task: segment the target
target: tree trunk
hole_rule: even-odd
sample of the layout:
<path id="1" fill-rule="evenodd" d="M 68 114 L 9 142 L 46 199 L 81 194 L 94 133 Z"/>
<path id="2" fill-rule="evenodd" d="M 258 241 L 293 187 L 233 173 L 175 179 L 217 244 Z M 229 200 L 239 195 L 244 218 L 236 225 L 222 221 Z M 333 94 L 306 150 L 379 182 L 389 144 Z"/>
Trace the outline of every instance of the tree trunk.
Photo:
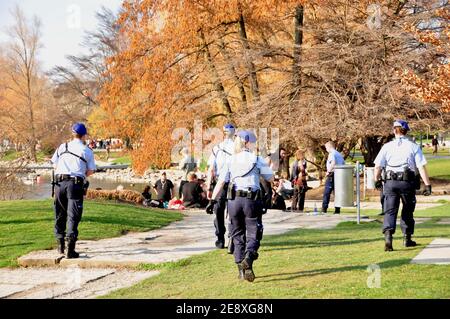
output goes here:
<path id="1" fill-rule="evenodd" d="M 304 7 L 301 5 L 297 5 L 295 12 L 294 22 L 295 30 L 295 34 L 294 38 L 295 38 L 293 54 L 292 83 L 292 92 L 290 98 L 292 100 L 298 97 L 300 91 L 301 81 L 301 65 L 300 67 L 301 59 L 301 46 L 303 42 L 303 27 Z"/>
<path id="2" fill-rule="evenodd" d="M 33 162 L 37 162 L 36 148 L 37 142 L 36 136 L 35 123 L 33 105 L 32 95 L 31 82 L 32 81 L 31 76 L 31 66 L 27 62 L 26 66 L 27 70 L 26 78 L 27 82 L 27 101 L 30 120 L 29 125 L 30 123 L 31 137 L 30 135 L 31 140 L 29 144 L 30 158 Z"/>
<path id="3" fill-rule="evenodd" d="M 373 167 L 374 165 L 374 161 L 384 143 L 387 141 L 387 137 L 371 136 L 367 136 L 362 139 L 361 151 L 365 161 L 365 165 L 368 167 Z"/>
<path id="4" fill-rule="evenodd" d="M 202 45 L 204 48 L 205 59 L 211 73 L 214 85 L 215 91 L 218 92 L 221 101 L 224 108 L 225 113 L 230 114 L 232 113 L 232 109 L 227 97 L 224 87 L 222 83 L 218 72 L 214 64 L 209 48 L 202 30 L 200 30 L 199 33 L 201 39 Z"/>
<path id="5" fill-rule="evenodd" d="M 251 49 L 248 41 L 245 24 L 244 17 L 241 11 L 240 13 L 238 25 L 239 25 L 239 33 L 240 37 L 244 50 L 244 57 L 249 76 L 251 90 L 254 101 L 260 101 L 260 97 L 259 86 L 255 67 L 252 61 L 252 57 L 250 55 L 250 51 Z"/>
<path id="6" fill-rule="evenodd" d="M 219 45 L 220 51 L 224 58 L 227 63 L 228 68 L 231 75 L 232 76 L 236 86 L 238 88 L 241 101 L 242 111 L 245 112 L 247 111 L 247 99 L 245 90 L 244 86 L 242 82 L 238 76 L 235 68 L 232 62 L 232 60 L 227 51 L 225 45 L 224 41 L 220 38 Z"/>

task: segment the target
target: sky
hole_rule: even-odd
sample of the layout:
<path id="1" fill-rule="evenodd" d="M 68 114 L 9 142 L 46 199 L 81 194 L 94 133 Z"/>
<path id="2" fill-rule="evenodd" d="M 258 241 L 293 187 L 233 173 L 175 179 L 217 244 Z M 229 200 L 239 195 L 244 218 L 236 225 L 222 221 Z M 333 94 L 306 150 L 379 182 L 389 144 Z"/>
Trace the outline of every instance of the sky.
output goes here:
<path id="1" fill-rule="evenodd" d="M 68 66 L 68 62 L 65 58 L 66 55 L 76 55 L 85 51 L 80 45 L 83 39 L 84 32 L 95 30 L 97 25 L 97 21 L 94 14 L 104 6 L 116 12 L 120 7 L 122 0 L 0 0 L 0 43 L 9 40 L 4 30 L 14 22 L 10 12 L 17 4 L 21 7 L 28 19 L 35 15 L 41 20 L 42 26 L 41 30 L 42 36 L 41 41 L 44 47 L 40 50 L 39 59 L 42 62 L 43 70 L 47 71 L 57 65 Z"/>

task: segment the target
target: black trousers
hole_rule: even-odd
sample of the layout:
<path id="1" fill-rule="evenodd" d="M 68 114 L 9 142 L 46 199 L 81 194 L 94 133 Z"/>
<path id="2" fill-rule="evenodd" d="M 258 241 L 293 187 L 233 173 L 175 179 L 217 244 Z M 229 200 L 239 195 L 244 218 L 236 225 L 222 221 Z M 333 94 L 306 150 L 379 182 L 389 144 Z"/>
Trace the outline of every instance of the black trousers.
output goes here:
<path id="1" fill-rule="evenodd" d="M 294 187 L 294 191 L 292 199 L 292 204 L 291 208 L 292 210 L 296 210 L 297 208 L 302 211 L 304 210 L 304 205 L 307 186 L 307 185 L 303 184 L 305 185 L 295 185 Z"/>
<path id="2" fill-rule="evenodd" d="M 334 176 L 333 174 L 329 176 L 328 176 L 325 183 L 324 193 L 323 194 L 322 211 L 325 212 L 327 211 L 330 200 L 331 193 L 334 192 Z M 340 213 L 340 207 L 335 207 L 335 211 L 336 213 Z"/>
<path id="3" fill-rule="evenodd" d="M 225 220 L 225 214 L 227 202 L 227 192 L 228 184 L 225 184 L 224 188 L 222 190 L 219 198 L 217 202 L 214 206 L 214 211 L 215 217 L 214 222 L 215 230 L 215 234 L 218 239 L 219 240 L 224 241 L 225 231 L 226 233 Z"/>
<path id="4" fill-rule="evenodd" d="M 233 200 L 228 200 L 228 211 L 231 219 L 232 231 L 231 237 L 234 244 L 234 257 L 236 263 L 240 263 L 248 252 L 252 255 L 253 259 L 257 259 L 258 255 L 258 251 L 263 234 L 262 217 L 261 213 L 262 211 L 262 202 L 259 200 L 254 200 L 243 197 L 237 197 Z"/>
<path id="5" fill-rule="evenodd" d="M 415 222 L 413 217 L 413 213 L 415 209 L 416 202 L 414 181 L 403 181 L 387 180 L 384 185 L 383 191 L 384 197 L 384 205 L 383 209 L 384 213 L 383 233 L 388 230 L 395 234 L 396 227 L 396 223 L 400 202 L 401 199 L 403 205 L 401 215 L 400 226 L 403 234 L 413 234 L 414 230 Z"/>
<path id="6" fill-rule="evenodd" d="M 60 182 L 55 187 L 55 198 L 54 202 L 55 222 L 54 232 L 57 239 L 63 239 L 66 237 L 77 241 L 78 235 L 78 226 L 81 220 L 83 208 L 83 184 L 70 180 Z M 67 225 L 67 234 L 66 231 L 66 223 Z"/>

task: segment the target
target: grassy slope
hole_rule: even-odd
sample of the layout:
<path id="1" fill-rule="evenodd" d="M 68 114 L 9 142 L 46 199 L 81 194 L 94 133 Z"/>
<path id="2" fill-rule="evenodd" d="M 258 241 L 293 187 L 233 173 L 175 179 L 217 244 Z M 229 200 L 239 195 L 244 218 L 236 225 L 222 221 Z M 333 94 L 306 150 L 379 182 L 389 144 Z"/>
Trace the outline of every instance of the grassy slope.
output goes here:
<path id="1" fill-rule="evenodd" d="M 427 160 L 428 164 L 426 165 L 429 175 L 434 178 L 443 179 L 450 181 L 450 159 L 444 158 L 439 159 L 439 158 L 428 157 Z"/>
<path id="2" fill-rule="evenodd" d="M 20 201 L 0 202 L 0 267 L 17 266 L 16 258 L 31 251 L 55 247 L 55 242 L 53 234 L 53 219 L 52 203 L 49 199 L 41 201 Z M 119 236 L 129 231 L 146 231 L 162 227 L 173 221 L 182 219 L 182 215 L 177 212 L 149 209 L 128 205 L 86 201 L 82 221 L 79 228 L 80 239 L 99 239 Z"/>
<path id="3" fill-rule="evenodd" d="M 22 156 L 23 156 L 23 153 L 22 152 L 18 152 L 11 150 L 4 153 L 0 154 L 0 161 L 12 161 L 16 160 Z M 47 158 L 52 156 L 45 153 L 41 151 L 37 151 L 37 159 L 38 163 L 44 162 L 46 159 Z"/>
<path id="4" fill-rule="evenodd" d="M 298 230 L 282 235 L 265 237 L 260 252 L 260 259 L 254 263 L 257 280 L 253 283 L 241 282 L 236 278 L 237 272 L 232 257 L 223 250 L 212 252 L 160 267 L 161 274 L 144 281 L 132 287 L 119 290 L 107 296 L 109 298 L 450 298 L 450 265 L 414 265 L 409 262 L 427 244 L 437 237 L 450 238 L 450 226 L 437 224 L 438 217 L 416 226 L 416 238 L 420 246 L 412 248 L 402 248 L 399 232 L 395 235 L 394 252 L 387 253 L 383 251 L 383 242 L 379 221 L 357 225 L 353 222 L 346 222 L 331 230 Z M 377 264 L 381 269 L 381 288 L 367 288 L 367 281 L 370 274 L 367 269 L 370 264 Z M 450 204 L 446 204 L 438 208 L 431 209 L 430 215 L 450 217 Z"/>
<path id="5" fill-rule="evenodd" d="M 445 218 L 450 216 L 450 203 L 444 200 L 439 200 L 436 204 L 440 203 L 441 204 L 447 204 L 443 206 L 439 206 L 425 209 L 416 210 L 414 214 L 415 217 L 425 218 L 430 217 L 441 218 Z M 368 216 L 372 218 L 377 217 L 381 210 L 381 203 L 380 205 L 380 209 L 371 209 L 361 210 L 361 216 Z M 352 214 L 356 216 L 356 208 L 343 208 L 342 211 L 345 214 Z M 447 211 L 442 208 L 447 207 Z"/>
<path id="6" fill-rule="evenodd" d="M 111 152 L 110 153 L 109 160 L 114 164 L 131 164 L 131 158 L 130 154 L 120 151 L 121 152 L 113 151 Z M 106 161 L 107 155 L 107 153 L 103 151 L 94 151 L 96 161 L 97 160 Z"/>

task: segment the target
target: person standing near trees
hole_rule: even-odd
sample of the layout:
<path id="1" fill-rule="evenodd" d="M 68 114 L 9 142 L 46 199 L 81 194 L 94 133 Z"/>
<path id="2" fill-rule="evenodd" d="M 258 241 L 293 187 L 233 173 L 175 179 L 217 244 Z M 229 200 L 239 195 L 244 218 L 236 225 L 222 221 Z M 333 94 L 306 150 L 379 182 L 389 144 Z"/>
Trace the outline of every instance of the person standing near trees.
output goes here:
<path id="1" fill-rule="evenodd" d="M 327 159 L 326 166 L 327 169 L 325 186 L 323 195 L 322 208 L 322 213 L 326 214 L 330 200 L 331 193 L 334 192 L 334 170 L 336 165 L 342 165 L 346 163 L 342 155 L 335 149 L 335 145 L 333 141 L 328 141 L 325 145 L 326 150 L 329 154 Z M 335 207 L 335 211 L 334 214 L 340 214 L 340 207 Z"/>
<path id="2" fill-rule="evenodd" d="M 432 139 L 432 144 L 433 150 L 432 154 L 435 155 L 437 154 L 438 150 L 438 139 L 436 135 L 434 135 L 434 137 Z"/>
<path id="3" fill-rule="evenodd" d="M 270 155 L 269 162 L 270 167 L 274 171 L 276 175 L 280 176 L 281 179 L 286 180 L 290 180 L 289 163 L 289 157 L 287 152 L 285 148 L 281 147 L 280 146 L 279 150 Z"/>
<path id="4" fill-rule="evenodd" d="M 55 236 L 58 242 L 58 252 L 64 255 L 65 247 L 65 237 L 67 237 L 68 245 L 67 258 L 78 258 L 79 254 L 75 250 L 76 243 L 78 236 L 78 226 L 81 220 L 83 208 L 83 198 L 86 193 L 88 184 L 85 178 L 94 174 L 96 168 L 93 151 L 85 145 L 86 142 L 87 130 L 84 124 L 80 123 L 76 123 L 72 128 L 73 141 L 67 143 L 61 144 L 55 152 L 51 160 L 54 166 L 56 175 L 55 190 L 54 208 L 55 212 Z M 68 228 L 66 233 L 66 223 Z"/>
<path id="5" fill-rule="evenodd" d="M 308 189 L 306 178 L 307 178 L 307 163 L 304 154 L 303 150 L 297 150 L 295 154 L 296 159 L 293 163 L 292 168 L 291 180 L 294 186 L 294 191 L 292 199 L 292 205 L 291 207 L 292 211 L 296 211 L 298 206 L 299 212 L 303 212 L 304 208 L 305 196 L 306 192 Z"/>
<path id="6" fill-rule="evenodd" d="M 190 153 L 189 148 L 185 147 L 181 150 L 181 154 L 183 157 L 179 164 L 178 168 L 183 171 L 184 171 L 184 175 L 182 180 L 180 181 L 179 190 L 179 198 L 181 198 L 183 185 L 188 182 L 188 174 L 191 172 L 195 172 L 197 168 L 197 164 L 194 158 Z"/>
<path id="7" fill-rule="evenodd" d="M 419 145 L 412 142 L 406 138 L 406 134 L 410 129 L 407 122 L 403 120 L 396 120 L 393 124 L 393 133 L 396 135 L 394 140 L 384 145 L 381 149 L 375 160 L 375 176 L 376 186 L 379 190 L 384 180 L 383 190 L 384 194 L 384 221 L 382 231 L 385 237 L 385 251 L 393 251 L 393 247 L 392 242 L 396 227 L 396 223 L 399 206 L 401 199 L 403 205 L 400 224 L 404 237 L 404 247 L 413 247 L 417 244 L 411 238 L 414 233 L 414 228 L 415 222 L 413 216 L 416 202 L 417 174 L 417 170 L 425 184 L 425 188 L 423 195 L 427 196 L 431 195 L 431 186 L 427 171 L 425 166 L 427 162 Z M 382 168 L 384 172 L 382 177 Z"/>
<path id="8" fill-rule="evenodd" d="M 107 140 L 105 146 L 107 155 L 106 160 L 109 161 L 110 154 L 111 148 L 111 143 L 108 141 Z"/>

